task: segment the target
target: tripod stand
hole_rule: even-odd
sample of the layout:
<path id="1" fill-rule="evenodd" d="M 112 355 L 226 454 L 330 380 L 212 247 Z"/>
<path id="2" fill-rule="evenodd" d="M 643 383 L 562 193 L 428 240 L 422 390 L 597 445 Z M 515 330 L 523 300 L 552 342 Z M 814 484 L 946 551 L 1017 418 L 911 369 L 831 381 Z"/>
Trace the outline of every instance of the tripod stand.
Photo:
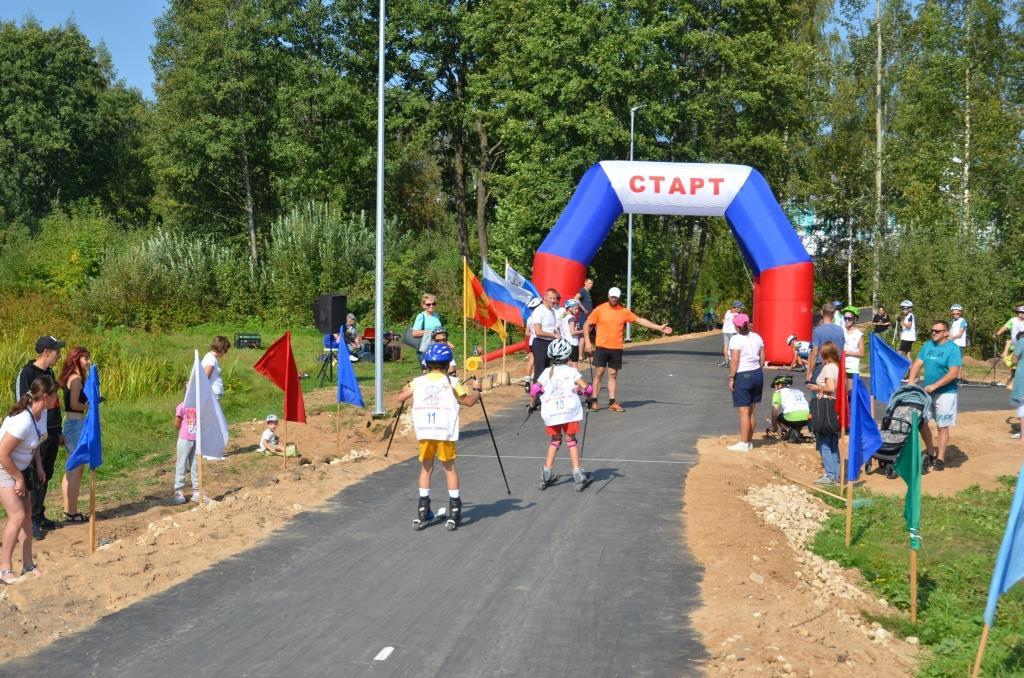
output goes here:
<path id="1" fill-rule="evenodd" d="M 321 365 L 318 376 L 319 378 L 319 386 L 322 388 L 327 380 L 333 381 L 333 366 L 338 357 L 338 353 L 337 349 L 325 349 L 319 358 Z"/>

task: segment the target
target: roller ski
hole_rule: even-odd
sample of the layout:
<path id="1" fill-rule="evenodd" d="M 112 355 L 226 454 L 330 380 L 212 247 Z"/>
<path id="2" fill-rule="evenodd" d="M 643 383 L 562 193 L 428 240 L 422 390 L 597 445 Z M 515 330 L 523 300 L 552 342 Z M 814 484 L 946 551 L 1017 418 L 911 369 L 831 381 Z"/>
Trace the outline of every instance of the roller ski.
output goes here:
<path id="1" fill-rule="evenodd" d="M 585 471 L 581 469 L 573 470 L 573 477 L 576 487 L 576 492 L 581 492 L 589 486 L 593 481 L 593 474 Z"/>
<path id="2" fill-rule="evenodd" d="M 445 528 L 449 531 L 453 531 L 457 529 L 461 521 L 461 498 L 449 498 L 449 505 L 447 509 L 442 508 L 439 512 L 442 516 L 446 516 Z"/>
<path id="3" fill-rule="evenodd" d="M 422 497 L 419 502 L 417 518 L 413 522 L 414 530 L 418 531 L 443 520 L 447 517 L 447 509 L 442 506 L 436 514 L 431 511 L 429 497 Z"/>
<path id="4" fill-rule="evenodd" d="M 556 483 L 559 479 L 559 475 L 555 474 L 549 469 L 542 469 L 542 477 L 538 488 L 542 491 Z"/>

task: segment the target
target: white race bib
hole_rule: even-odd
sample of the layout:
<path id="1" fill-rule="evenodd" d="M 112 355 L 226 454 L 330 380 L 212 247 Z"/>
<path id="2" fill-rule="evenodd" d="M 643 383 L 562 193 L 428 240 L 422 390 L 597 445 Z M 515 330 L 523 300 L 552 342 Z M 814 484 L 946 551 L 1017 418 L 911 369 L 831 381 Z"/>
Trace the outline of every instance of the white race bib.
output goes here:
<path id="1" fill-rule="evenodd" d="M 424 375 L 413 380 L 412 419 L 417 440 L 430 440 L 457 441 L 459 437 L 459 404 L 454 391 L 454 380 L 450 378 L 437 379 L 429 375 Z"/>

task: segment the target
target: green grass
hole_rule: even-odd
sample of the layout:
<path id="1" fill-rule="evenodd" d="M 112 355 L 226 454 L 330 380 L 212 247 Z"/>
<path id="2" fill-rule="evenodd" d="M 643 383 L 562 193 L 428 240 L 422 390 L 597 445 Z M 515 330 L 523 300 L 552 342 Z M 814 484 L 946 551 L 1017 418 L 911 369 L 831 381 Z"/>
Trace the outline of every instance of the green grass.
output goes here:
<path id="1" fill-rule="evenodd" d="M 982 618 L 990 579 L 1007 520 L 1015 479 L 1003 476 L 999 490 L 985 491 L 973 486 L 951 497 L 922 496 L 922 523 L 923 546 L 918 557 L 918 624 L 909 623 L 909 549 L 903 513 L 903 498 L 857 492 L 858 496 L 870 498 L 869 505 L 855 509 L 852 547 L 844 547 L 844 514 L 831 517 L 811 547 L 818 555 L 860 570 L 874 592 L 902 611 L 875 619 L 903 636 L 915 635 L 930 652 L 923 659 L 920 676 L 967 675 L 971 668 L 983 626 Z M 983 671 L 986 676 L 1024 676 L 1024 586 L 1019 585 L 1001 598 L 994 628 L 990 634 Z"/>

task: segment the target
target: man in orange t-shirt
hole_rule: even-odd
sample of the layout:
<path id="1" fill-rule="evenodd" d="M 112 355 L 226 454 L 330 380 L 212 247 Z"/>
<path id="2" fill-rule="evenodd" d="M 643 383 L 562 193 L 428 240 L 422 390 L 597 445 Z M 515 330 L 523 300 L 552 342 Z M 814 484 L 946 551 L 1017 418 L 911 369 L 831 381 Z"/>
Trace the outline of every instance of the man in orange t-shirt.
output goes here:
<path id="1" fill-rule="evenodd" d="M 608 373 L 609 410 L 622 413 L 624 409 L 616 400 L 616 390 L 617 374 L 621 368 L 625 325 L 633 322 L 666 335 L 672 334 L 672 328 L 666 325 L 659 325 L 638 316 L 620 304 L 621 290 L 613 286 L 608 293 L 608 302 L 597 306 L 586 320 L 582 337 L 584 345 L 583 350 L 584 354 L 593 353 L 593 365 L 595 369 L 595 376 L 593 382 L 595 390 L 589 405 L 591 411 L 598 411 L 597 399 L 600 392 L 602 378 L 607 367 Z M 590 339 L 590 326 L 596 327 L 596 340 L 592 343 Z"/>

